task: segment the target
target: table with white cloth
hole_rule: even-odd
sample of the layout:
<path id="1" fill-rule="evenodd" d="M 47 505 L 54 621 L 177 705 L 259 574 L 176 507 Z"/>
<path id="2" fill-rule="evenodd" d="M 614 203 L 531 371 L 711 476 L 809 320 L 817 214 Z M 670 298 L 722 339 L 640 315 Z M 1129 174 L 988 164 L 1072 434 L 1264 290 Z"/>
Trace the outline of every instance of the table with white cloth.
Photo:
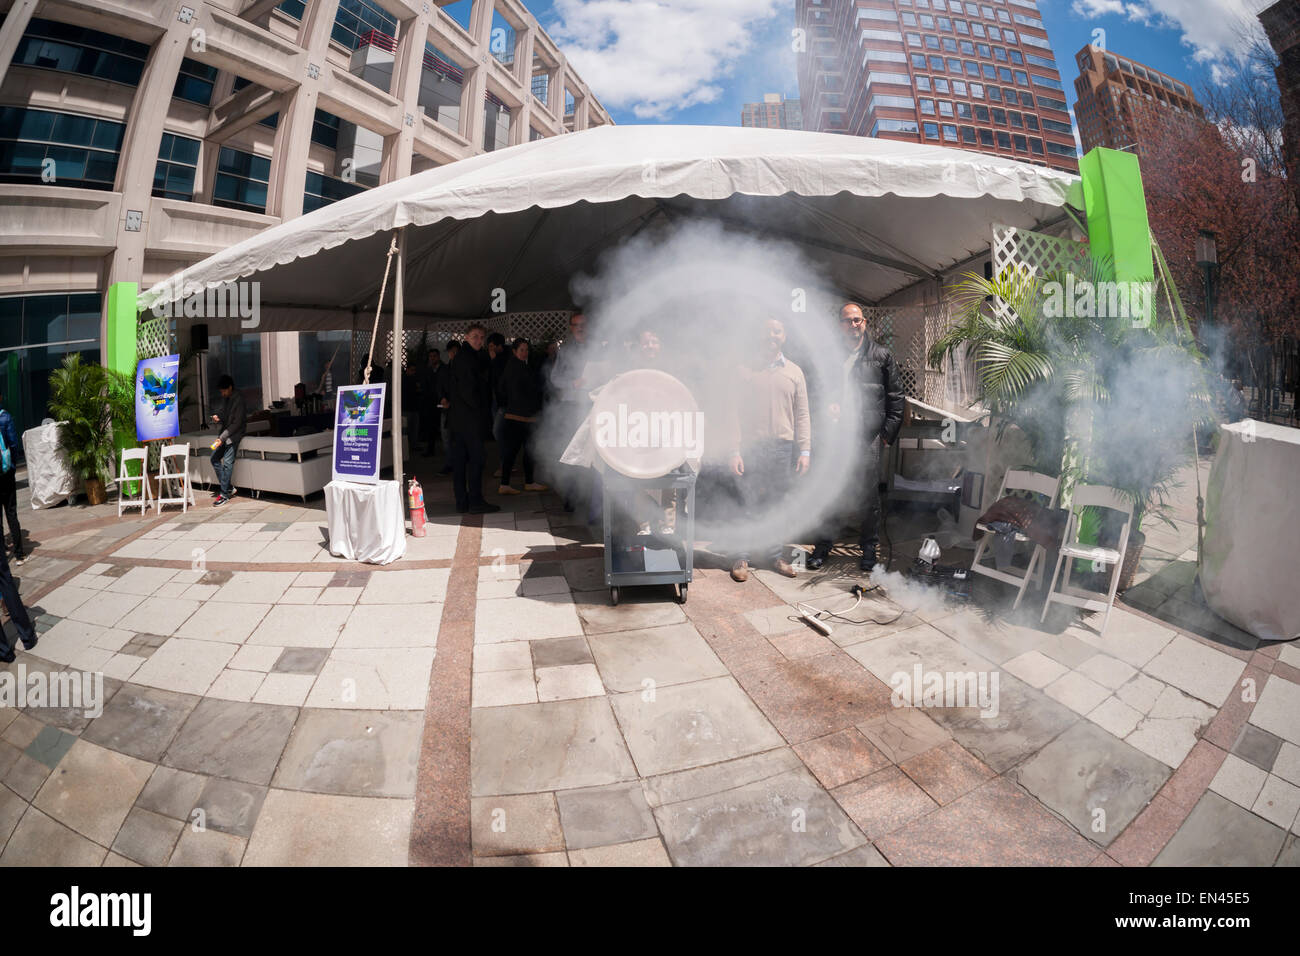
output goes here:
<path id="1" fill-rule="evenodd" d="M 1295 495 L 1295 476 L 1300 467 L 1300 430 L 1251 420 L 1221 426 L 1220 441 L 1205 494 L 1205 526 L 1200 583 L 1207 605 L 1223 619 L 1264 640 L 1290 640 L 1300 636 L 1300 591 L 1296 586 L 1296 552 L 1300 542 L 1300 496 Z"/>
<path id="2" fill-rule="evenodd" d="M 374 484 L 334 480 L 324 487 L 330 554 L 355 561 L 378 564 L 388 564 L 404 555 L 406 548 L 406 536 L 401 484 L 394 480 L 381 481 Z"/>

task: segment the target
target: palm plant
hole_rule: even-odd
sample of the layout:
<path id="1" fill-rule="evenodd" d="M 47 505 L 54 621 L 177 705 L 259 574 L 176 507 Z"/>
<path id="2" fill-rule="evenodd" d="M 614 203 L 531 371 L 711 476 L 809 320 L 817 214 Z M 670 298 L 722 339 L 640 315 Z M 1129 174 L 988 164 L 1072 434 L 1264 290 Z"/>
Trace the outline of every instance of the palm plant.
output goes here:
<path id="1" fill-rule="evenodd" d="M 70 468 L 86 482 L 103 482 L 111 473 L 116 447 L 134 443 L 134 382 L 131 377 L 95 364 L 83 363 L 80 353 L 71 353 L 65 357 L 62 366 L 51 373 L 49 411 L 55 419 L 65 423 L 60 431 L 60 447 Z"/>

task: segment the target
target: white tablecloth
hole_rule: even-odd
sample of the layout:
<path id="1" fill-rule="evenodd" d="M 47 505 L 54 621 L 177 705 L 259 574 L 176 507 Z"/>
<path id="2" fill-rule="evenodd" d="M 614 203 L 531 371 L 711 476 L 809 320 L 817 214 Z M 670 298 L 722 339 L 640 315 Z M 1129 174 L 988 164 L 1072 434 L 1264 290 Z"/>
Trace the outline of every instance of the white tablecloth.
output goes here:
<path id="1" fill-rule="evenodd" d="M 24 431 L 22 437 L 23 449 L 27 470 L 27 479 L 31 494 L 31 506 L 34 511 L 55 506 L 71 497 L 80 489 L 81 483 L 68 467 L 63 454 L 58 445 L 58 437 L 61 425 L 54 424 L 44 425 Z M 119 464 L 115 463 L 111 474 L 116 475 Z"/>
<path id="2" fill-rule="evenodd" d="M 1300 465 L 1300 430 L 1248 420 L 1221 427 L 1219 447 L 1205 494 L 1206 524 L 1200 581 L 1207 605 L 1227 621 L 1265 640 L 1290 640 L 1300 636 L 1300 590 L 1296 585 L 1296 549 L 1300 536 L 1300 499 L 1295 492 L 1295 475 Z"/>
<path id="3" fill-rule="evenodd" d="M 351 560 L 379 564 L 388 564 L 404 555 L 406 548 L 406 535 L 400 483 L 394 479 L 373 484 L 331 480 L 324 489 L 331 554 Z"/>

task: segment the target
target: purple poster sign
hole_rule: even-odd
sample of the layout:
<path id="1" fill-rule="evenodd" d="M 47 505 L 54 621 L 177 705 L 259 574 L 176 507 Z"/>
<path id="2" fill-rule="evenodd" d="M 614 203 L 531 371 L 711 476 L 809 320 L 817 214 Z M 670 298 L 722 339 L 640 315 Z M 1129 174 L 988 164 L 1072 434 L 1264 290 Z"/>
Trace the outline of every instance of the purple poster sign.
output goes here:
<path id="1" fill-rule="evenodd" d="M 379 478 L 385 384 L 340 387 L 337 393 L 335 434 L 332 473 L 333 479 L 369 483 L 377 483 Z"/>

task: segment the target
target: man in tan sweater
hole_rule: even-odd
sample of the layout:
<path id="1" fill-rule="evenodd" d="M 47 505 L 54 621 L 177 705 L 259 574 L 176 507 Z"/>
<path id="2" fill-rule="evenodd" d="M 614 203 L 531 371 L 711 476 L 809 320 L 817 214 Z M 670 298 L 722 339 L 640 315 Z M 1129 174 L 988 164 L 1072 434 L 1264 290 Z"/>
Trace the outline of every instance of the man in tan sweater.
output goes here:
<path id="1" fill-rule="evenodd" d="M 750 525 L 755 526 L 787 496 L 794 476 L 807 474 L 810 462 L 811 424 L 806 382 L 802 370 L 783 355 L 785 328 L 779 319 L 765 321 L 762 342 L 762 361 L 743 373 L 738 394 L 738 436 L 731 459 L 731 470 L 738 479 Z M 796 575 L 779 540 L 766 547 L 773 569 L 788 578 Z M 748 579 L 750 554 L 746 551 L 734 556 L 731 577 L 741 583 Z"/>

